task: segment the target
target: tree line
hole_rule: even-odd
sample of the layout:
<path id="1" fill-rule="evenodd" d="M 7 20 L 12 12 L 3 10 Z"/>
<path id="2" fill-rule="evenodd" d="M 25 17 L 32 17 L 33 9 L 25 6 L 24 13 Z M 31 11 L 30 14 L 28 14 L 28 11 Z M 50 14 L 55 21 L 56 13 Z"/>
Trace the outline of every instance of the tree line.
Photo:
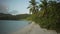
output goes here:
<path id="1" fill-rule="evenodd" d="M 40 0 L 40 2 L 38 2 L 35 0 L 30 0 L 29 2 L 30 4 L 28 8 L 30 11 L 31 16 L 28 18 L 29 20 L 33 21 L 38 24 L 43 28 L 54 30 L 56 30 L 58 33 L 60 30 L 60 2 L 58 2 L 55 0 Z"/>
<path id="2" fill-rule="evenodd" d="M 28 14 L 24 14 L 14 15 L 8 14 L 0 13 L 0 20 L 20 20 L 25 19 L 31 15 Z"/>

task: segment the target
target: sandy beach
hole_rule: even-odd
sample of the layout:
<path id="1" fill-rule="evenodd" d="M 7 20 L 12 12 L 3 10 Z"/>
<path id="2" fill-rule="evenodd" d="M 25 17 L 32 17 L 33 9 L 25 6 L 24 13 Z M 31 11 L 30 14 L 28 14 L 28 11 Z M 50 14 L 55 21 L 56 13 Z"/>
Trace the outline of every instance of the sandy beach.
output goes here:
<path id="1" fill-rule="evenodd" d="M 42 29 L 37 23 L 36 25 L 33 21 L 32 23 L 20 30 L 12 33 L 13 34 L 56 34 L 58 33 L 54 30 L 52 30 Z"/>

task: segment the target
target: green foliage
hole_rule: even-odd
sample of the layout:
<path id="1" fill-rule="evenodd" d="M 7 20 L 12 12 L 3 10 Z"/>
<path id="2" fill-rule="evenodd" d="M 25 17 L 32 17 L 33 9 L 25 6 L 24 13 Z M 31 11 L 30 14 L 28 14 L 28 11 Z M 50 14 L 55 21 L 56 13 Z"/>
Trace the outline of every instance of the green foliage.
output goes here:
<path id="1" fill-rule="evenodd" d="M 0 13 L 0 20 L 18 20 L 25 19 L 30 16 L 30 14 L 26 14 L 14 15 L 6 14 Z"/>
<path id="2" fill-rule="evenodd" d="M 36 13 L 38 9 L 37 2 L 34 0 L 29 1 L 30 4 L 28 8 L 29 8 L 30 12 L 30 13 L 35 14 Z"/>
<path id="3" fill-rule="evenodd" d="M 38 6 L 38 11 L 34 13 L 36 14 L 34 14 L 32 13 L 31 17 L 30 17 L 32 21 L 36 21 L 34 22 L 38 24 L 43 28 L 56 30 L 58 29 L 59 31 L 60 25 L 60 12 L 59 8 L 60 10 L 59 6 L 60 8 L 60 3 L 58 3 L 55 1 L 50 1 L 52 0 L 48 1 L 44 0 L 40 2 L 42 3 L 38 5 L 39 7 Z M 40 10 L 39 11 L 39 9 L 40 9 Z"/>

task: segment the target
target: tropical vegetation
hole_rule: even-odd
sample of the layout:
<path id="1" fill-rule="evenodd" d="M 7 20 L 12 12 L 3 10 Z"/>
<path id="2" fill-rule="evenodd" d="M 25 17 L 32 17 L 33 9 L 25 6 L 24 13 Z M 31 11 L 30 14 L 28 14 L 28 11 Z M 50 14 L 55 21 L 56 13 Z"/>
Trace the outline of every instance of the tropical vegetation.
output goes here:
<path id="1" fill-rule="evenodd" d="M 30 14 L 24 14 L 14 15 L 8 14 L 0 13 L 0 20 L 22 20 L 23 18 L 23 20 L 30 16 Z"/>
<path id="2" fill-rule="evenodd" d="M 40 25 L 40 27 L 48 29 L 56 30 L 57 32 L 60 31 L 60 7 L 59 9 L 60 5 L 60 1 L 59 3 L 55 0 L 40 0 L 40 2 L 38 2 L 35 0 L 31 0 L 30 2 L 29 0 L 30 6 L 28 7 L 30 11 L 31 16 L 28 18 L 28 19 L 35 22 L 36 23 Z"/>

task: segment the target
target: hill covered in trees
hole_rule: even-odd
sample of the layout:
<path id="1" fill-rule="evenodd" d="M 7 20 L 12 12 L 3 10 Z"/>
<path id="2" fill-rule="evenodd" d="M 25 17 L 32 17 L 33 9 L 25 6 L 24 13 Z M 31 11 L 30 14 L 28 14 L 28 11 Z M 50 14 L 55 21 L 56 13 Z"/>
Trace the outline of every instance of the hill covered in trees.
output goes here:
<path id="1" fill-rule="evenodd" d="M 19 20 L 24 19 L 30 16 L 29 14 L 22 14 L 16 15 L 6 14 L 0 13 L 0 20 Z"/>

